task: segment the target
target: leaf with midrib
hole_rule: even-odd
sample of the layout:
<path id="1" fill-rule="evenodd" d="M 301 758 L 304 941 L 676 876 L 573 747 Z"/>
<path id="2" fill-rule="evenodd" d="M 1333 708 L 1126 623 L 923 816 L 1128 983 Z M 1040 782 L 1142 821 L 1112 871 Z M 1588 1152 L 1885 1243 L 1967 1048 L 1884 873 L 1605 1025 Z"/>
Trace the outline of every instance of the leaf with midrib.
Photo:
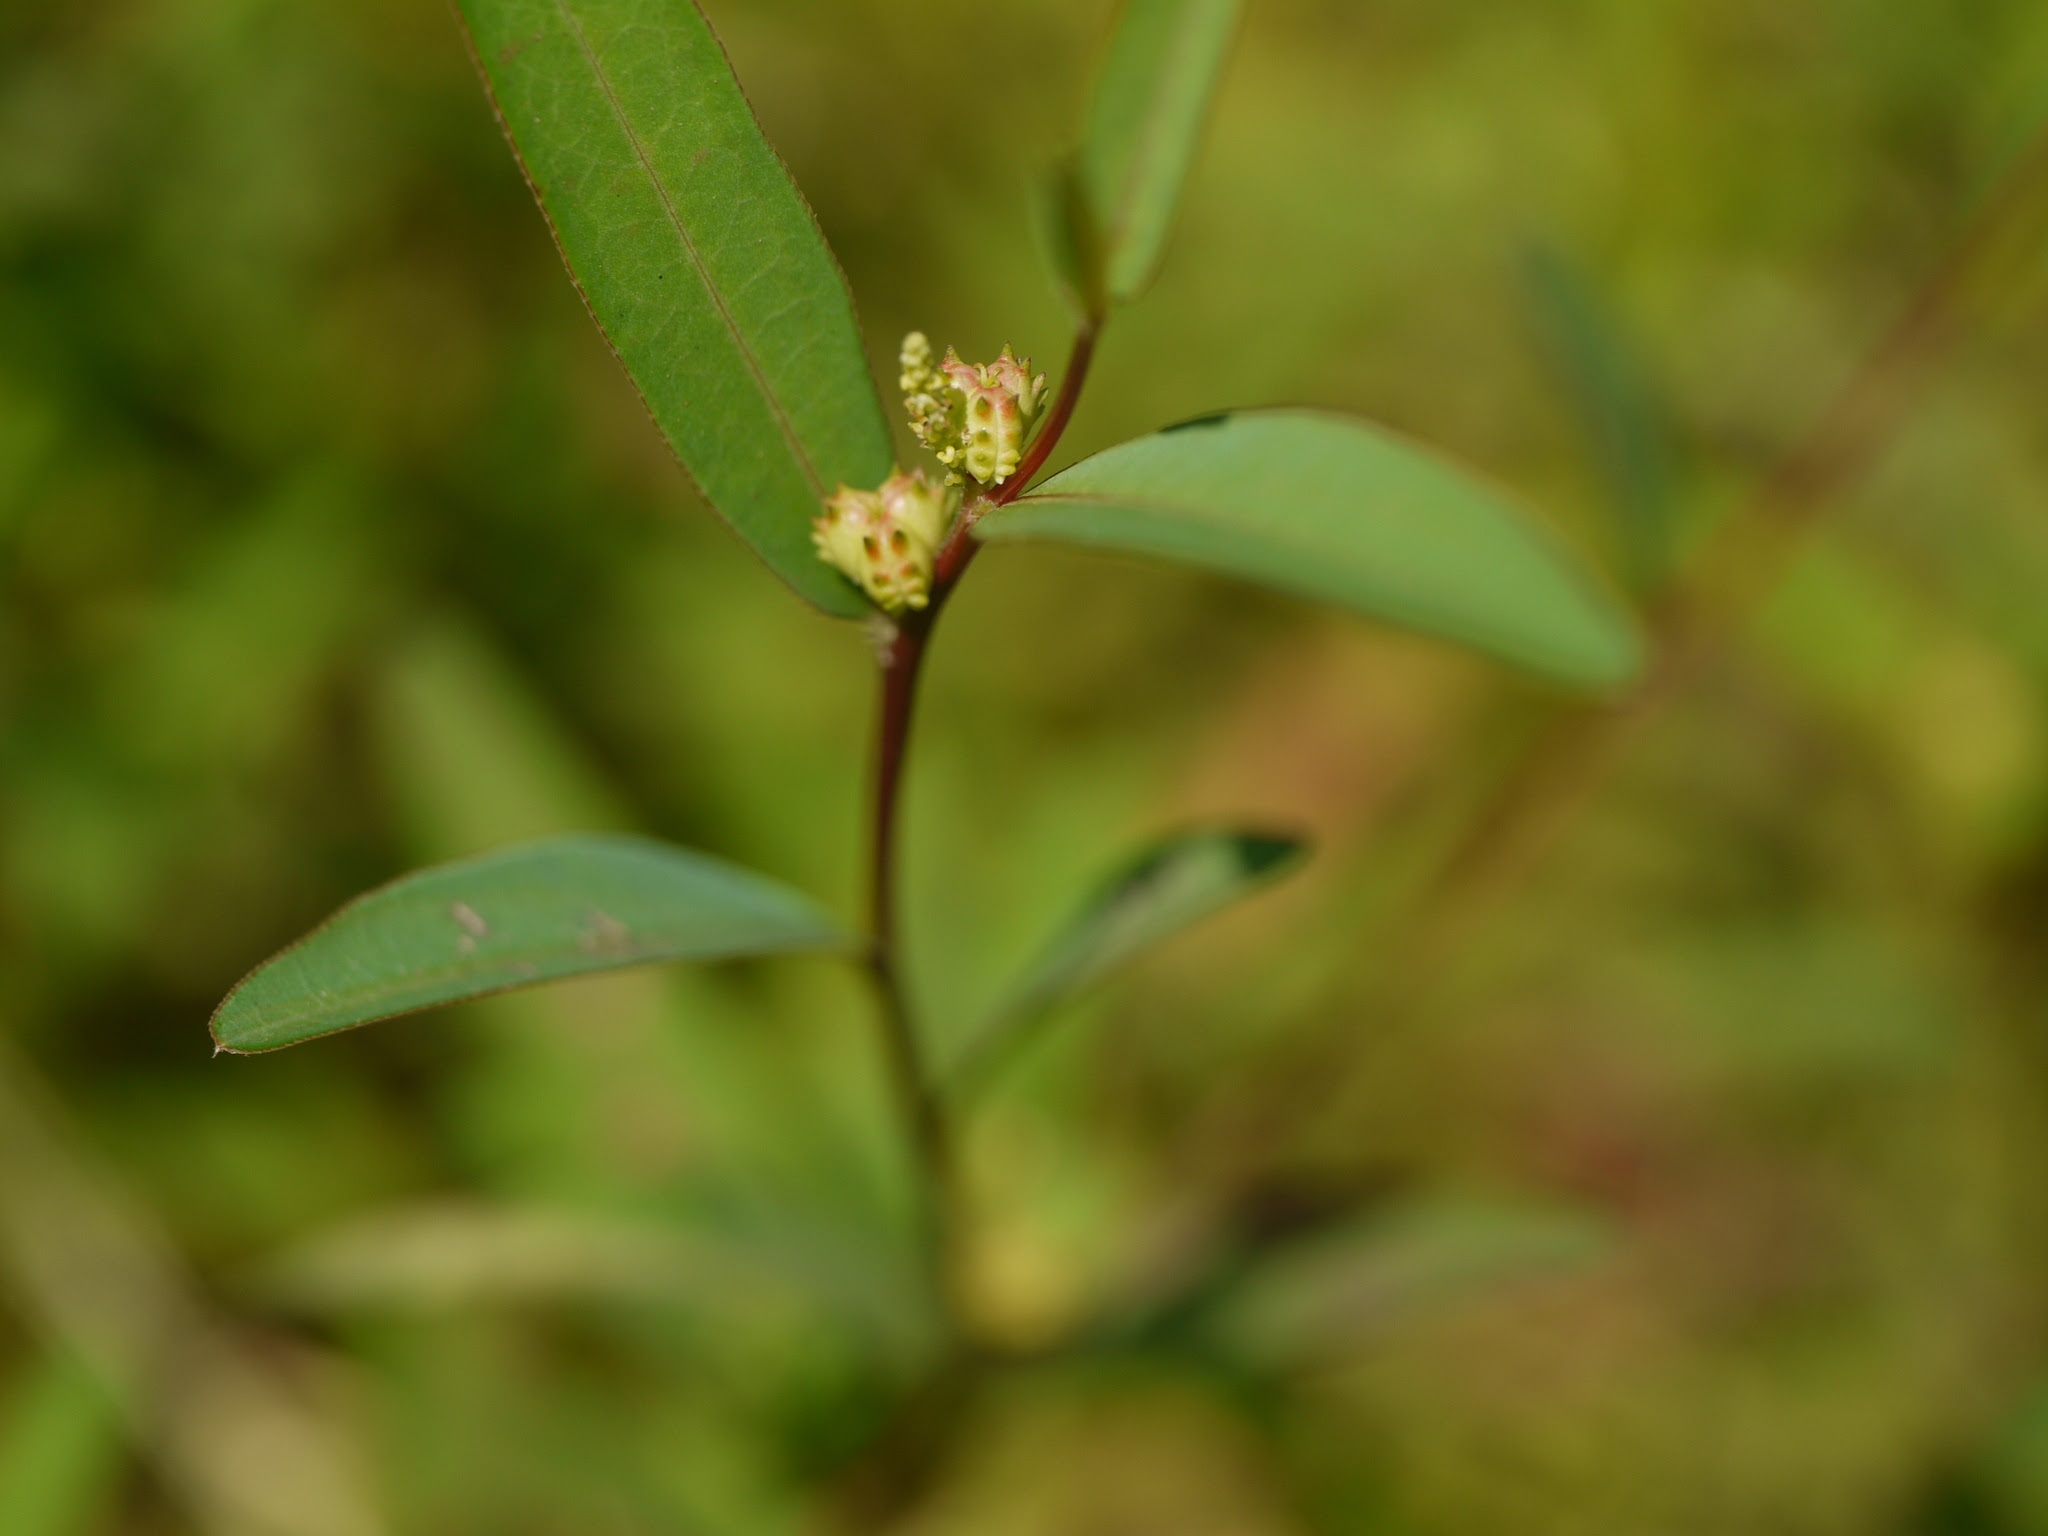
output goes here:
<path id="1" fill-rule="evenodd" d="M 458 0 L 494 105 L 585 302 L 679 457 L 715 508 L 789 585 L 829 613 L 858 617 L 870 608 L 851 585 L 817 559 L 810 540 L 810 521 L 840 482 L 873 487 L 889 473 L 893 455 L 886 421 L 868 369 L 848 289 L 807 205 L 758 125 L 711 27 L 691 0 Z"/>
<path id="2" fill-rule="evenodd" d="M 1032 964 L 967 1042 L 952 1075 L 968 1089 L 979 1084 L 1017 1047 L 1040 1020 L 1146 950 L 1213 915 L 1283 876 L 1297 864 L 1305 845 L 1292 837 L 1234 828 L 1204 828 L 1175 834 L 1152 845 L 1096 891 Z"/>
<path id="3" fill-rule="evenodd" d="M 1354 418 L 1309 410 L 1268 410 L 1210 416 L 1115 447 L 1072 467 L 976 524 L 976 537 L 992 541 L 1050 540 L 1167 559 L 1257 582 L 1467 645 L 1569 684 L 1608 689 L 1629 681 L 1641 665 L 1641 647 L 1632 621 L 1571 554 L 1501 492 L 1406 441 Z"/>
<path id="4" fill-rule="evenodd" d="M 237 1053 L 272 1050 L 358 1025 L 536 983 L 651 962 L 713 959 L 844 948 L 849 940 L 808 898 L 765 878 L 706 856 L 633 836 L 575 836 L 522 846 L 414 873 L 361 897 L 250 975 L 222 1002 L 211 1023 L 219 1048 Z"/>
<path id="5" fill-rule="evenodd" d="M 1107 301 L 1128 302 L 1148 287 L 1159 265 L 1238 19 L 1239 0 L 1126 0 L 1096 82 L 1079 155 L 1061 174 L 1073 180 L 1048 206 L 1055 265 L 1085 311 L 1098 320 Z"/>

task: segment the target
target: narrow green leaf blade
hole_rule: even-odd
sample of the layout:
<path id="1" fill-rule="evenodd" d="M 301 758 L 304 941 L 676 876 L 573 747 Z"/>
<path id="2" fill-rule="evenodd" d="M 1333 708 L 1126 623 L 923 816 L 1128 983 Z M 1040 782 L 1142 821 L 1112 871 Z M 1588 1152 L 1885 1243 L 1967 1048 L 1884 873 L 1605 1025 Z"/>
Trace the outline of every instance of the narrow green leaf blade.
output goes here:
<path id="1" fill-rule="evenodd" d="M 1150 947 L 1198 923 L 1284 876 L 1296 866 L 1306 846 L 1294 839 L 1265 832 L 1214 828 L 1179 833 L 1154 845 L 1101 887 L 1036 959 L 972 1038 L 960 1058 L 955 1078 L 971 1085 L 985 1078 L 1050 1011 L 1089 988 Z"/>
<path id="2" fill-rule="evenodd" d="M 650 962 L 709 959 L 842 948 L 846 937 L 808 898 L 761 877 L 702 855 L 631 836 L 576 836 L 531 844 L 415 873 L 359 898 L 245 979 L 219 1007 L 211 1024 L 216 1045 L 233 1053 L 271 1050 L 369 1022 L 540 982 Z"/>
<path id="3" fill-rule="evenodd" d="M 1546 246 L 1534 246 L 1524 258 L 1525 283 L 1542 343 L 1597 457 L 1617 544 L 1635 591 L 1650 595 L 1662 586 L 1672 567 L 1674 534 L 1674 488 L 1665 412 L 1617 321 L 1581 272 L 1558 252 Z"/>
<path id="4" fill-rule="evenodd" d="M 1121 445 L 1076 465 L 975 526 L 984 541 L 1052 540 L 1168 559 L 1261 583 L 1455 641 L 1572 685 L 1606 689 L 1627 682 L 1641 666 L 1641 645 L 1632 622 L 1568 551 L 1500 492 L 1412 444 L 1355 419 L 1307 410 L 1271 410 L 1209 417 Z"/>
<path id="5" fill-rule="evenodd" d="M 807 205 L 757 124 L 715 34 L 692 0 L 459 0 L 498 114 L 586 303 L 684 465 L 718 511 L 784 580 L 822 609 L 848 617 L 869 611 L 856 589 L 815 558 L 809 522 L 839 482 L 873 487 L 889 473 L 893 452 L 845 283 Z"/>
<path id="6" fill-rule="evenodd" d="M 1095 88 L 1076 174 L 1094 234 L 1084 245 L 1100 268 L 1081 287 L 1122 303 L 1138 296 L 1156 274 L 1238 19 L 1239 0 L 1126 0 Z"/>
<path id="7" fill-rule="evenodd" d="M 1549 1203 L 1443 1197 L 1416 1200 L 1357 1219 L 1283 1249 L 1268 1260 L 1207 1321 L 1210 1338 L 1243 1363 L 1272 1370 L 1336 1354 L 1379 1337 L 1424 1309 L 1484 1295 L 1487 1291 L 1590 1267 L 1613 1253 L 1618 1235 L 1600 1214 L 1588 1208 Z"/>

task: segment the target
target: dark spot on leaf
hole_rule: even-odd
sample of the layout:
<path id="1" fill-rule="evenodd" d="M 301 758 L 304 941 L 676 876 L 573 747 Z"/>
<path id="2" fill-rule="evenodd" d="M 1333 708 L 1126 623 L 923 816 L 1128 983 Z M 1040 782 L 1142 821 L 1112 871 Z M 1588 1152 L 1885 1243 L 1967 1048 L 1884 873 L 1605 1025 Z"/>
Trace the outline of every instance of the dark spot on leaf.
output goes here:
<path id="1" fill-rule="evenodd" d="M 500 51 L 498 61 L 501 67 L 508 65 L 523 51 L 532 44 L 540 40 L 541 34 L 536 33 L 528 37 L 510 44 Z"/>
<path id="2" fill-rule="evenodd" d="M 1229 411 L 1222 411 L 1188 419 L 1160 429 L 1160 435 L 1196 429 L 1212 428 L 1226 423 L 1234 413 Z"/>

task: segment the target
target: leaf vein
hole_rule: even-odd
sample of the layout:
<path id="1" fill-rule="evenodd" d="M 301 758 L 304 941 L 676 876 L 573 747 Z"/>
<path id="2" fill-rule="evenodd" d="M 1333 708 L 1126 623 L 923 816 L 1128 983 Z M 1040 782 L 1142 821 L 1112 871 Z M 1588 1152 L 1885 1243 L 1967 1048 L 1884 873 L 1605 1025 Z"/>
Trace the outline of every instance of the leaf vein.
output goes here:
<path id="1" fill-rule="evenodd" d="M 556 0 L 557 11 L 584 57 L 613 114 L 659 198 L 666 215 L 716 311 L 816 495 L 821 500 L 827 492 L 820 475 L 785 408 L 732 313 L 677 208 L 670 191 L 652 163 L 651 156 L 618 97 L 569 0 Z"/>

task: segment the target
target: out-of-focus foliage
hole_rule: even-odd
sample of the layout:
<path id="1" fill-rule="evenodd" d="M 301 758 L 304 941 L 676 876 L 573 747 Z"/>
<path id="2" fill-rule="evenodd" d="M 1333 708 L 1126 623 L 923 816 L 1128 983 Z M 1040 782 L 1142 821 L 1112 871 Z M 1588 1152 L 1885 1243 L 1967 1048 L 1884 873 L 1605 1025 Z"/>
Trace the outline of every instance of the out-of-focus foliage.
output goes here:
<path id="1" fill-rule="evenodd" d="M 255 1061 L 211 1060 L 204 1019 L 247 967 L 356 891 L 411 866 L 562 831 L 647 831 L 755 866 L 851 910 L 872 669 L 857 631 L 805 610 L 695 501 L 563 276 L 444 6 L 413 0 L 19 0 L 0 11 L 0 1028 L 0 1385 L 0 1510 L 51 1531 L 774 1532 L 860 1508 L 875 1483 L 871 1439 L 932 1347 L 917 1302 L 900 1153 L 857 977 L 817 959 L 597 978 Z M 1319 853 L 1295 884 L 1153 955 L 1020 1063 L 963 1151 L 977 1213 L 970 1301 L 989 1339 L 1044 1358 L 965 1413 L 907 1527 L 916 1531 L 2048 1533 L 2048 1247 L 2043 1247 L 2048 988 L 2048 262 L 2009 259 L 1899 435 L 1740 628 L 1634 736 L 1532 868 L 1408 942 L 1402 918 L 1556 701 L 1451 653 L 1208 579 L 1025 546 L 988 550 L 943 625 L 909 790 L 909 943 L 934 1020 L 974 1020 L 1120 849 L 1190 821 L 1302 827 Z M 1597 551 L 1611 538 L 1604 473 L 1522 280 L 1531 241 L 1566 254 L 1670 415 L 1673 563 L 1793 444 L 1901 312 L 2048 106 L 2048 13 L 2034 0 L 1265 0 L 1250 7 L 1159 283 L 1116 318 L 1062 461 L 1199 413 L 1270 398 L 1363 411 L 1472 459 Z M 1027 197 L 1076 119 L 1109 16 L 1101 1 L 711 0 L 748 95 L 848 268 L 878 377 L 912 325 L 975 355 L 1061 353 L 1066 311 L 1036 267 Z M 1438 1228 L 1403 1215 L 1456 1195 L 1465 1211 L 1559 1210 L 1599 1236 L 1566 1256 L 1504 1228 L 1446 1256 L 1390 1260 Z M 1325 1314 L 1270 1287 L 1369 1299 L 1314 1347 L 1225 1348 Z"/>

